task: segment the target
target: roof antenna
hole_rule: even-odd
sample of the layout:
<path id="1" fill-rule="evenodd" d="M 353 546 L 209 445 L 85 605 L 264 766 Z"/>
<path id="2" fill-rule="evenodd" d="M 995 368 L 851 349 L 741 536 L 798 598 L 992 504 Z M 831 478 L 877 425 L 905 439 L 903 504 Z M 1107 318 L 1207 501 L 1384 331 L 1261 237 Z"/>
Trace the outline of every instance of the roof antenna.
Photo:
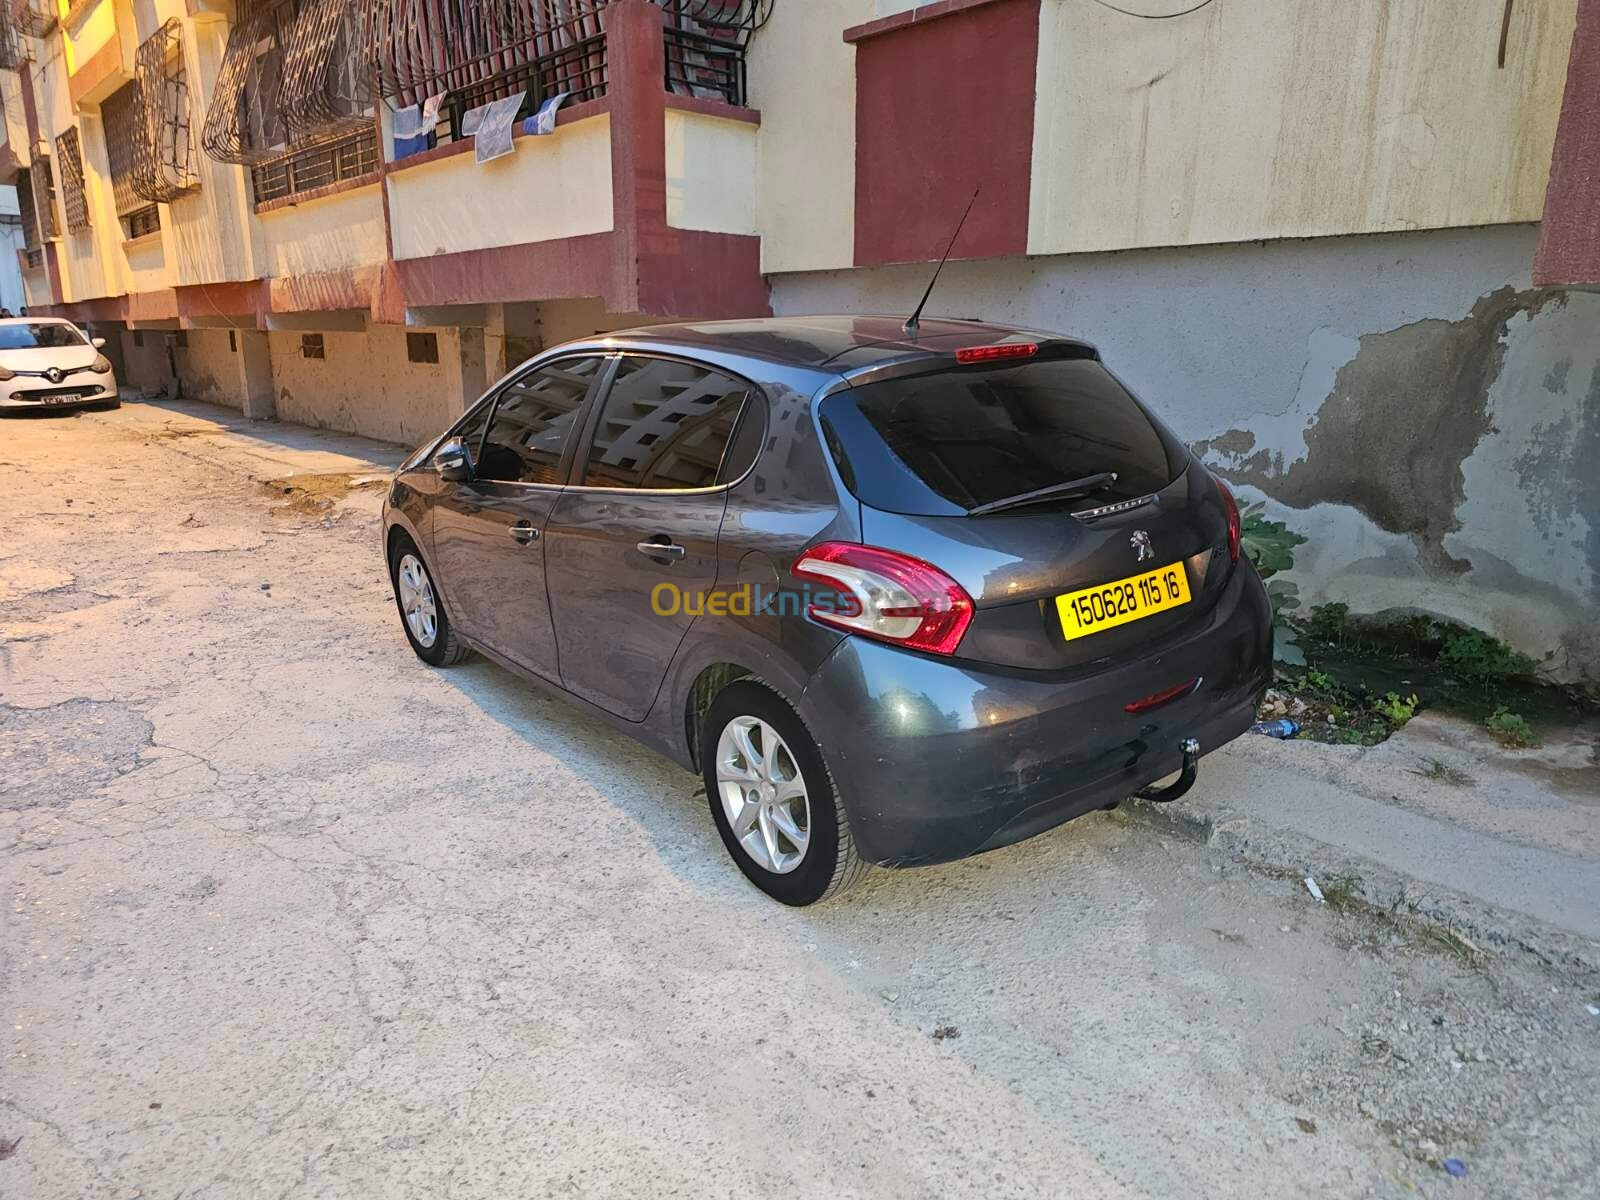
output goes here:
<path id="1" fill-rule="evenodd" d="M 981 189 L 981 183 L 974 191 L 968 205 L 961 218 L 943 256 L 939 262 L 923 296 L 913 313 L 903 325 L 903 331 L 912 338 L 916 338 L 919 332 L 921 315 L 932 293 L 947 260 L 954 247 Z"/>

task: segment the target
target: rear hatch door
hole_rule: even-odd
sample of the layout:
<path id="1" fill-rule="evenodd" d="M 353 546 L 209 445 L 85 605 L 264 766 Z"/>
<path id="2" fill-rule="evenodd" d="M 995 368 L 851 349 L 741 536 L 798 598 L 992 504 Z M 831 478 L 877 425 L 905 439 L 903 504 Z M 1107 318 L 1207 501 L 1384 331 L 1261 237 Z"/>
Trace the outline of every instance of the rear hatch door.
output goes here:
<path id="1" fill-rule="evenodd" d="M 825 436 L 847 484 L 862 503 L 863 541 L 920 557 L 954 577 L 974 599 L 976 612 L 956 656 L 998 665 L 1044 670 L 1086 667 L 1135 653 L 1156 652 L 1208 613 L 1229 571 L 1226 512 L 1214 482 L 1175 439 L 1088 350 L 1071 346 L 1057 356 L 969 366 L 940 366 L 926 373 L 872 382 L 826 397 L 820 410 Z M 1097 484 L 1056 498 L 1004 507 L 1011 499 L 1059 484 L 1099 476 Z M 1085 622 L 1064 617 L 1058 598 L 1081 594 L 1085 613 L 1106 614 Z M 1181 571 L 1186 600 L 1172 600 L 1169 570 Z"/>

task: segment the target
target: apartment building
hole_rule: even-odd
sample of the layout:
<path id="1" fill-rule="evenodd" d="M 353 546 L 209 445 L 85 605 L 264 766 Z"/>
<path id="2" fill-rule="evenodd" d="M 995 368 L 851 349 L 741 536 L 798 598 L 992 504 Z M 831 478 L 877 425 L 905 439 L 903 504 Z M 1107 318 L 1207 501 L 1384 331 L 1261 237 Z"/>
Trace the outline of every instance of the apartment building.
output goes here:
<path id="1" fill-rule="evenodd" d="M 1083 335 L 1246 495 L 1308 537 L 1293 574 L 1306 604 L 1342 599 L 1358 611 L 1420 607 L 1494 629 L 1573 674 L 1600 674 L 1600 475 L 1591 468 L 1600 433 L 1600 0 L 498 0 L 0 0 L 1 181 L 18 185 L 29 308 L 69 315 L 114 340 L 125 379 L 265 415 L 411 442 L 442 426 L 506 367 L 547 343 L 651 319 L 910 309 L 971 202 L 932 311 L 1022 322 Z"/>

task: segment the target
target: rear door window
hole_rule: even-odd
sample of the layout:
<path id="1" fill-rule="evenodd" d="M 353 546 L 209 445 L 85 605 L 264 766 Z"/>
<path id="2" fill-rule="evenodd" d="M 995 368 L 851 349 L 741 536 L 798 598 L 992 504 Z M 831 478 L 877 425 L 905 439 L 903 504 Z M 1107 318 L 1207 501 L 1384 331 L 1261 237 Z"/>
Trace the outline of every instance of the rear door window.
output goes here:
<path id="1" fill-rule="evenodd" d="M 674 360 L 632 356 L 622 360 L 596 423 L 581 484 L 590 487 L 667 490 L 705 489 L 724 481 L 724 459 L 752 385 L 711 369 Z"/>
<path id="2" fill-rule="evenodd" d="M 1117 482 L 1089 496 L 1060 502 L 1064 508 L 1086 508 L 1147 495 L 1166 487 L 1182 469 L 1184 451 L 1096 359 L 1074 358 L 961 368 L 868 384 L 826 397 L 820 410 L 826 440 L 848 486 L 861 501 L 880 510 L 917 515 L 961 515 L 978 506 L 1107 471 L 1117 473 Z"/>

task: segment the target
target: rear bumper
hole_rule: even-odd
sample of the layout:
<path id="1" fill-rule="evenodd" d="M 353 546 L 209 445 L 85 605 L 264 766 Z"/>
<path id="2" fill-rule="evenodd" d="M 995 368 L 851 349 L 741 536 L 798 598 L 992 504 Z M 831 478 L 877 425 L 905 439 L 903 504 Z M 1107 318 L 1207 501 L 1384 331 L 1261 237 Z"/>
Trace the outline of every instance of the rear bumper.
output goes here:
<path id="1" fill-rule="evenodd" d="M 902 866 L 946 861 L 1011 844 L 1130 795 L 1183 766 L 1182 741 L 1196 738 L 1204 755 L 1247 730 L 1271 675 L 1271 622 L 1266 593 L 1252 568 L 1237 568 L 1211 613 L 1187 637 L 1153 655 L 1100 667 L 1098 671 L 1037 672 L 981 667 L 913 654 L 860 638 L 845 638 L 807 686 L 801 713 L 815 734 L 842 796 L 859 852 L 876 864 Z M 1130 716 L 1123 706 L 1196 676 L 1203 681 L 1191 694 L 1150 711 Z"/>

